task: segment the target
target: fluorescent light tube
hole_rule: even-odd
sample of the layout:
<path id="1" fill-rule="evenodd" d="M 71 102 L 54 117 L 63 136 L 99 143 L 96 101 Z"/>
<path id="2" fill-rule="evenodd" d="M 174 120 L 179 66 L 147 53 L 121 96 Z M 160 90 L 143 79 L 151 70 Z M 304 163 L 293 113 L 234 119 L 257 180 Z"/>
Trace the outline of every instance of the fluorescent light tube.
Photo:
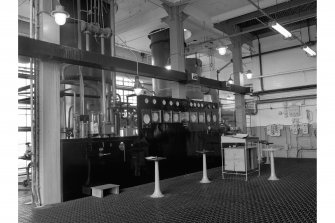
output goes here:
<path id="1" fill-rule="evenodd" d="M 309 47 L 305 45 L 304 47 L 303 45 L 303 49 L 308 55 L 312 56 L 316 56 L 316 52 Z"/>
<path id="2" fill-rule="evenodd" d="M 270 26 L 273 28 L 281 34 L 286 38 L 288 38 L 292 37 L 292 34 L 282 26 L 278 23 L 275 21 L 274 21 L 270 23 Z"/>

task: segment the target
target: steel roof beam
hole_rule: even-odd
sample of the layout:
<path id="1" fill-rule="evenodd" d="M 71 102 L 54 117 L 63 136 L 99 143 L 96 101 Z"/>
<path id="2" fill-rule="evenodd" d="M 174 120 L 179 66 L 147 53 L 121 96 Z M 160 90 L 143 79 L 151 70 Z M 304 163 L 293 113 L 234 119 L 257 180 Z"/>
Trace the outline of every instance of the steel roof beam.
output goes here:
<path id="1" fill-rule="evenodd" d="M 304 5 L 309 4 L 310 4 L 317 1 L 315 0 L 293 0 L 295 1 L 290 1 L 271 6 L 264 9 L 262 10 L 265 12 L 269 15 L 273 13 L 274 13 L 286 10 Z M 243 15 L 224 21 L 214 24 L 216 25 L 215 27 L 221 23 L 227 23 L 231 25 L 236 25 L 250 20 L 264 16 L 263 13 L 257 10 L 258 11 L 253 12 Z"/>
<path id="2" fill-rule="evenodd" d="M 18 36 L 18 55 L 36 58 L 47 60 L 51 60 L 59 62 L 95 68 L 136 75 L 136 62 L 124 59 L 81 50 L 74 48 L 28 38 L 23 36 Z M 139 63 L 138 68 L 140 76 L 187 83 L 193 81 L 189 78 L 190 74 L 183 72 L 172 70 L 167 70 L 164 68 L 141 63 Z M 237 85 L 231 85 L 227 87 L 225 82 L 201 77 L 199 77 L 199 80 L 193 84 L 199 84 L 211 88 L 243 94 L 250 93 L 250 88 Z"/>

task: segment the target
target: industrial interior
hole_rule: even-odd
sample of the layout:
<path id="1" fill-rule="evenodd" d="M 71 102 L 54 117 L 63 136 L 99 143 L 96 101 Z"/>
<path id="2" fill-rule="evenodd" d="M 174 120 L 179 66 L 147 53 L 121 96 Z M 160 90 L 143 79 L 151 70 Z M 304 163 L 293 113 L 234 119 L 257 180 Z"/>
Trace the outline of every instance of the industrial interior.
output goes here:
<path id="1" fill-rule="evenodd" d="M 18 222 L 316 222 L 317 92 L 317 43 L 316 0 L 70 0 L 18 0 L 18 211 Z"/>

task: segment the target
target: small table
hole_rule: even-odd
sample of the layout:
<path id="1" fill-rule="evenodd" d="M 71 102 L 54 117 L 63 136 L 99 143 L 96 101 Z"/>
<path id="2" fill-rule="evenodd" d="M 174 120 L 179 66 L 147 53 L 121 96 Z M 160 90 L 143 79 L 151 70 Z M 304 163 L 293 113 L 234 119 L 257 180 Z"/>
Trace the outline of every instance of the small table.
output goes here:
<path id="1" fill-rule="evenodd" d="M 274 151 L 280 150 L 280 148 L 265 148 L 267 149 L 263 149 L 263 151 L 270 152 L 271 168 L 271 174 L 269 178 L 267 179 L 270 180 L 279 180 L 276 175 L 275 171 L 274 158 Z"/>
<path id="2" fill-rule="evenodd" d="M 202 183 L 209 183 L 212 182 L 208 179 L 207 174 L 207 170 L 206 157 L 206 153 L 210 152 L 214 152 L 213 151 L 205 150 L 200 150 L 195 152 L 202 154 L 203 154 L 203 176 L 201 181 L 199 182 Z"/>
<path id="3" fill-rule="evenodd" d="M 159 198 L 164 197 L 160 189 L 159 174 L 159 163 L 157 163 L 161 160 L 166 159 L 165 157 L 150 156 L 145 158 L 145 159 L 149 161 L 155 161 L 155 184 L 154 193 L 149 197 L 155 198 Z"/>

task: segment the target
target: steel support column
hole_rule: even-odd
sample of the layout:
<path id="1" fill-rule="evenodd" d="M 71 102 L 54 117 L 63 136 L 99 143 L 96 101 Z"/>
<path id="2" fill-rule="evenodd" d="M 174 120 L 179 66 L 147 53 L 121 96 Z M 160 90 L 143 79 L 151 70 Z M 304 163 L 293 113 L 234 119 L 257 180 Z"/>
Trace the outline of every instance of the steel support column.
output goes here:
<path id="1" fill-rule="evenodd" d="M 184 34 L 183 21 L 188 17 L 183 11 L 186 5 L 168 6 L 167 4 L 163 4 L 164 8 L 168 14 L 168 17 L 163 18 L 162 21 L 168 24 L 170 29 L 169 31 L 170 39 L 170 53 L 171 69 L 183 72 L 185 72 L 185 65 L 184 42 Z M 179 83 L 170 82 L 170 87 L 172 91 L 172 98 L 186 98 L 186 86 Z"/>
<path id="2" fill-rule="evenodd" d="M 38 79 L 39 85 L 39 96 L 40 100 L 39 107 L 39 139 L 39 146 L 40 150 L 39 163 L 40 170 L 39 174 L 40 178 L 40 184 L 41 204 L 43 205 L 61 202 L 61 188 L 60 165 L 60 99 L 59 95 L 60 89 L 60 64 L 53 61 L 40 60 L 39 67 L 40 74 Z M 39 19 L 40 23 L 39 36 L 41 40 L 58 44 L 60 43 L 60 28 L 49 14 L 43 13 L 39 13 Z M 39 11 L 49 11 L 52 6 L 52 0 L 39 0 Z"/>
<path id="3" fill-rule="evenodd" d="M 234 83 L 236 85 L 240 85 L 240 72 L 243 72 L 242 61 L 242 53 L 241 49 L 242 45 L 242 39 L 238 37 L 234 37 L 236 38 L 231 38 L 232 46 L 233 67 Z M 235 102 L 236 122 L 236 127 L 240 128 L 242 132 L 246 133 L 246 119 L 245 104 L 245 100 L 244 95 L 240 94 L 235 94 Z"/>

